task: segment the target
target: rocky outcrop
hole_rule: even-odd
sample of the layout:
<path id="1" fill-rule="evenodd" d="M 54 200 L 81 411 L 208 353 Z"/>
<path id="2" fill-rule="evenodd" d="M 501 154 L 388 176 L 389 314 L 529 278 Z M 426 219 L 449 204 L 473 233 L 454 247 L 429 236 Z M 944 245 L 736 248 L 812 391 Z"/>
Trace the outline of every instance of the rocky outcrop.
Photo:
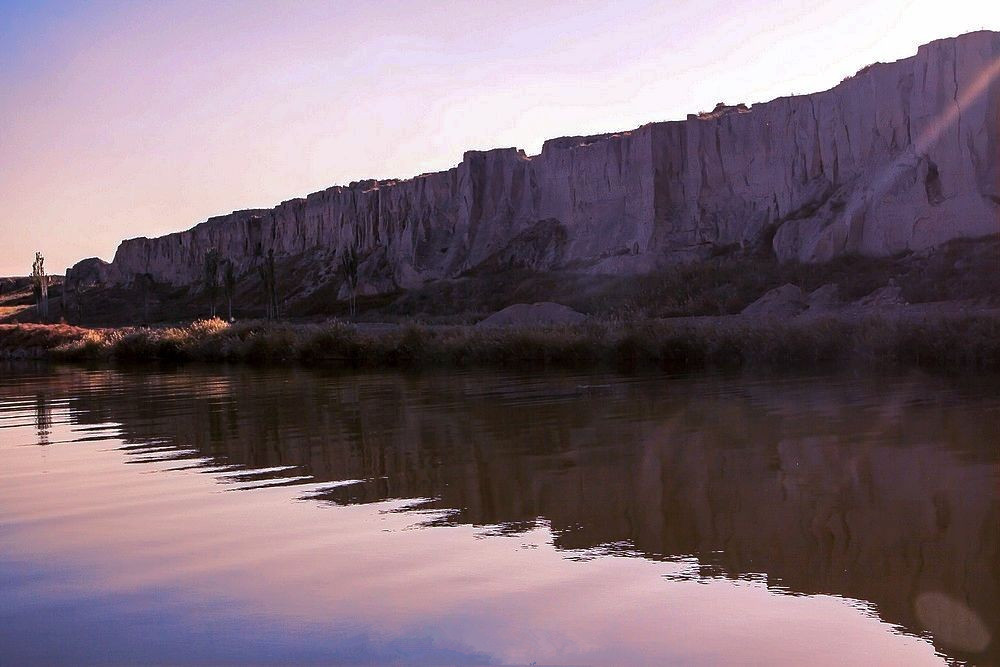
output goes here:
<path id="1" fill-rule="evenodd" d="M 269 250 L 282 259 L 309 257 L 333 280 L 345 248 L 357 250 L 360 290 L 367 293 L 406 288 L 480 268 L 515 267 L 615 272 L 646 269 L 707 246 L 770 245 L 780 259 L 816 262 L 851 252 L 877 256 L 927 248 L 954 238 L 1000 234 L 1000 33 L 983 31 L 924 45 L 913 58 L 870 66 L 829 91 L 753 105 L 724 107 L 680 121 L 655 123 L 622 133 L 548 140 L 536 157 L 514 148 L 467 152 L 455 168 L 406 180 L 370 180 L 335 187 L 264 210 L 241 211 L 211 219 L 187 231 L 161 237 L 124 240 L 110 266 L 73 267 L 69 276 L 101 274 L 106 282 L 126 284 L 142 273 L 158 282 L 179 285 L 200 280 L 205 254 L 214 248 L 241 272 L 250 272 Z"/>

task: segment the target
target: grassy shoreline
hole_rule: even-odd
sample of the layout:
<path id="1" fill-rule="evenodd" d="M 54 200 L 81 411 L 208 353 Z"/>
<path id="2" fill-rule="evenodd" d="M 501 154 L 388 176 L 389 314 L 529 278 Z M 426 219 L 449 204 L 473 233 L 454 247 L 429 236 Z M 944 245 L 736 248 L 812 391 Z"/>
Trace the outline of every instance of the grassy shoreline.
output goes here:
<path id="1" fill-rule="evenodd" d="M 229 324 L 217 319 L 197 321 L 181 327 L 86 329 L 64 325 L 0 325 L 0 358 L 30 358 L 62 361 L 157 362 L 208 362 L 317 365 L 356 368 L 437 367 L 643 367 L 679 371 L 719 368 L 803 369 L 837 367 L 891 368 L 914 367 L 955 371 L 1000 372 L 1000 314 L 993 312 L 903 315 L 877 312 L 853 316 L 771 319 L 738 317 L 684 318 L 630 322 L 588 322 L 573 326 L 491 329 L 462 326 L 362 326 L 335 320 L 317 324 L 252 321 Z"/>

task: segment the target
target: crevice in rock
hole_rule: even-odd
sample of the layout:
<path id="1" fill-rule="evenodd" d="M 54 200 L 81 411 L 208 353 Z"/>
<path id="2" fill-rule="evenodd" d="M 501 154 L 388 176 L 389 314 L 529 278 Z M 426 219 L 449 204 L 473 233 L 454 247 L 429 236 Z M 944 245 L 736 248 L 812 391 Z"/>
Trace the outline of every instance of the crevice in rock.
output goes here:
<path id="1" fill-rule="evenodd" d="M 954 85 L 954 101 L 958 114 L 956 120 L 956 124 L 957 136 L 961 136 L 961 106 L 959 103 L 959 87 L 957 66 L 958 62 L 958 52 L 957 41 L 953 43 L 953 60 L 952 64 Z"/>
<path id="2" fill-rule="evenodd" d="M 934 206 L 938 205 L 946 199 L 943 195 L 939 171 L 937 165 L 932 161 L 928 159 L 926 172 L 924 180 L 925 190 L 928 203 Z"/>

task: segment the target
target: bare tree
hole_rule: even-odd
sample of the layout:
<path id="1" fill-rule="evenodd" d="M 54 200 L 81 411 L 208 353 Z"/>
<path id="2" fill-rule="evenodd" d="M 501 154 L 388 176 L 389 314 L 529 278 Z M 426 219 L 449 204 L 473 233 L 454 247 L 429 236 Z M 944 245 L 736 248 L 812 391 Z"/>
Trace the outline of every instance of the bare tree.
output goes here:
<path id="1" fill-rule="evenodd" d="M 83 313 L 82 296 L 77 280 L 68 271 L 66 276 L 63 281 L 61 299 L 61 307 L 63 315 L 73 323 L 78 324 L 82 322 Z"/>
<path id="2" fill-rule="evenodd" d="M 341 263 L 345 274 L 345 278 L 349 291 L 349 311 L 352 316 L 356 315 L 356 293 L 359 280 L 358 275 L 358 265 L 359 263 L 357 249 L 352 245 L 345 248 L 341 255 Z"/>
<path id="3" fill-rule="evenodd" d="M 266 257 L 262 258 L 257 268 L 261 279 L 264 292 L 266 307 L 266 316 L 268 320 L 278 318 L 278 306 L 276 282 L 274 253 L 273 249 L 269 249 Z"/>
<path id="4" fill-rule="evenodd" d="M 279 318 L 278 298 L 276 276 L 276 268 L 273 248 L 268 250 L 267 263 L 270 280 L 269 285 L 270 307 L 271 312 L 274 319 Z"/>
<path id="5" fill-rule="evenodd" d="M 228 319 L 231 323 L 233 320 L 233 300 L 237 284 L 234 267 L 234 263 L 230 260 L 226 260 L 223 280 L 225 293 L 227 302 Z"/>
<path id="6" fill-rule="evenodd" d="M 44 266 L 44 258 L 41 252 L 36 252 L 35 259 L 32 270 L 33 291 L 35 296 L 37 312 L 42 320 L 46 320 L 48 316 L 48 277 L 45 273 Z"/>
<path id="7" fill-rule="evenodd" d="M 141 273 L 136 276 L 136 282 L 139 289 L 142 303 L 143 324 L 148 325 L 150 321 L 149 308 L 150 293 L 153 287 L 154 281 L 151 274 L 147 273 Z"/>
<path id="8" fill-rule="evenodd" d="M 219 252 L 215 249 L 211 249 L 206 253 L 204 261 L 204 276 L 205 290 L 210 302 L 210 311 L 213 318 L 216 316 L 216 306 L 219 283 Z"/>

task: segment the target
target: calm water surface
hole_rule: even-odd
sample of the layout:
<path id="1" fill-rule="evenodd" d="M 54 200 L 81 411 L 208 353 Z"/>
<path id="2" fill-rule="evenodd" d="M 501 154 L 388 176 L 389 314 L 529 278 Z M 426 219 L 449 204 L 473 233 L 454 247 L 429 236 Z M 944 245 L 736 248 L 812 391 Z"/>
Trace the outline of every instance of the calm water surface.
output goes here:
<path id="1" fill-rule="evenodd" d="M 1000 665 L 1000 384 L 990 380 L 895 377 L 748 378 L 476 373 L 324 375 L 303 370 L 199 369 L 152 371 L 0 366 L 0 664 L 390 662 L 448 664 L 932 664 L 955 660 Z"/>

